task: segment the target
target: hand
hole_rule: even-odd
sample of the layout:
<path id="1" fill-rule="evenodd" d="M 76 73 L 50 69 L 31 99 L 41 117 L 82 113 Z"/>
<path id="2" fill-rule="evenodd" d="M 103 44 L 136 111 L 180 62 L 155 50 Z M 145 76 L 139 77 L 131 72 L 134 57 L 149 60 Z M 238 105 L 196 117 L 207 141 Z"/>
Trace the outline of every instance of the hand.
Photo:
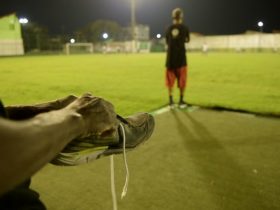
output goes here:
<path id="1" fill-rule="evenodd" d="M 113 105 L 109 102 L 101 98 L 92 96 L 91 94 L 84 94 L 83 96 L 78 98 L 65 108 L 73 110 L 81 115 L 84 121 L 85 125 L 84 131 L 81 137 L 85 137 L 95 134 L 93 135 L 105 136 L 109 135 L 117 129 L 119 123 L 116 116 Z"/>

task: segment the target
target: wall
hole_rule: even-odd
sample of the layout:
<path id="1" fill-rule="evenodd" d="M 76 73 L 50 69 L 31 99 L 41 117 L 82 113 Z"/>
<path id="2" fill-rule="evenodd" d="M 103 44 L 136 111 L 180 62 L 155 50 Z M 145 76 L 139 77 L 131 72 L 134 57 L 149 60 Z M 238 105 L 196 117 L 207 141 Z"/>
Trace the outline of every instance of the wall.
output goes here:
<path id="1" fill-rule="evenodd" d="M 21 35 L 21 26 L 15 14 L 11 14 L 0 18 L 0 56 L 3 55 L 7 55 L 5 56 L 12 55 L 24 55 L 23 42 Z"/>
<path id="2" fill-rule="evenodd" d="M 269 34 L 259 33 L 256 33 L 252 34 L 233 35 L 217 36 L 207 36 L 191 35 L 191 42 L 187 44 L 188 49 L 197 50 L 202 50 L 203 46 L 203 45 L 207 45 L 208 50 L 209 49 L 233 49 L 237 50 L 248 49 L 268 49 L 279 50 L 280 48 L 280 34 Z"/>

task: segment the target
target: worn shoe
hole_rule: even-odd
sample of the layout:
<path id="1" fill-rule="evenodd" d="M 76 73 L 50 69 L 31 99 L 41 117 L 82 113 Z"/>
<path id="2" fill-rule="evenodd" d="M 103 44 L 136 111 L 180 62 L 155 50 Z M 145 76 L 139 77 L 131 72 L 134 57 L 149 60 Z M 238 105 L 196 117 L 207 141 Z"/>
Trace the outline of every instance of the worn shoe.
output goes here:
<path id="1" fill-rule="evenodd" d="M 139 113 L 125 118 L 120 117 L 122 116 L 117 116 L 120 123 L 117 130 L 108 137 L 92 136 L 85 138 L 76 139 L 71 142 L 65 147 L 63 151 L 59 153 L 55 159 L 51 161 L 52 164 L 69 166 L 76 165 L 89 162 L 101 158 L 99 157 L 108 156 L 114 154 L 118 154 L 124 152 L 124 139 L 125 141 L 125 150 L 128 151 L 133 149 L 144 142 L 149 139 L 153 132 L 155 123 L 153 116 L 147 113 Z"/>

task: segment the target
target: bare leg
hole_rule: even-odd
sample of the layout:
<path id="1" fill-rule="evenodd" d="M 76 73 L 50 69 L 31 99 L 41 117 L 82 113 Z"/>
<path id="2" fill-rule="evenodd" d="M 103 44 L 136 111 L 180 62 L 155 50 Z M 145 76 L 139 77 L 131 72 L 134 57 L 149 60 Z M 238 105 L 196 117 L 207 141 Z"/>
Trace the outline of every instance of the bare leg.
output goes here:
<path id="1" fill-rule="evenodd" d="M 168 89 L 169 99 L 169 105 L 173 105 L 174 103 L 173 98 L 173 94 L 172 96 L 173 92 L 173 88 L 169 87 Z"/>
<path id="2" fill-rule="evenodd" d="M 185 101 L 183 100 L 185 91 L 185 88 L 180 88 L 180 102 L 181 102 Z"/>

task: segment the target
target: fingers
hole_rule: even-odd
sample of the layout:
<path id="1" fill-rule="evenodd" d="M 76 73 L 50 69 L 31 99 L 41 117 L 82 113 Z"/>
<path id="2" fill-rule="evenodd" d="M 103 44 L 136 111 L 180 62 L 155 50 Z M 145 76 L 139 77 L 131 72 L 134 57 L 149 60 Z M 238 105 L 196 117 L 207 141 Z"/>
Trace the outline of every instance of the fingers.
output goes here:
<path id="1" fill-rule="evenodd" d="M 57 100 L 58 106 L 62 108 L 65 107 L 71 103 L 75 100 L 77 99 L 77 97 L 73 95 L 70 95 L 64 98 L 60 99 Z"/>
<path id="2" fill-rule="evenodd" d="M 73 103 L 69 105 L 69 108 L 74 109 L 77 113 L 81 114 L 84 120 L 85 124 L 85 129 L 84 136 L 93 135 L 91 134 L 100 135 L 106 135 L 109 133 L 111 133 L 117 129 L 118 123 L 115 112 L 114 107 L 111 103 L 107 101 L 102 98 L 93 96 L 91 94 L 87 93 L 76 99 Z"/>
<path id="3" fill-rule="evenodd" d="M 91 93 L 85 93 L 81 96 L 84 97 L 93 97 Z"/>

